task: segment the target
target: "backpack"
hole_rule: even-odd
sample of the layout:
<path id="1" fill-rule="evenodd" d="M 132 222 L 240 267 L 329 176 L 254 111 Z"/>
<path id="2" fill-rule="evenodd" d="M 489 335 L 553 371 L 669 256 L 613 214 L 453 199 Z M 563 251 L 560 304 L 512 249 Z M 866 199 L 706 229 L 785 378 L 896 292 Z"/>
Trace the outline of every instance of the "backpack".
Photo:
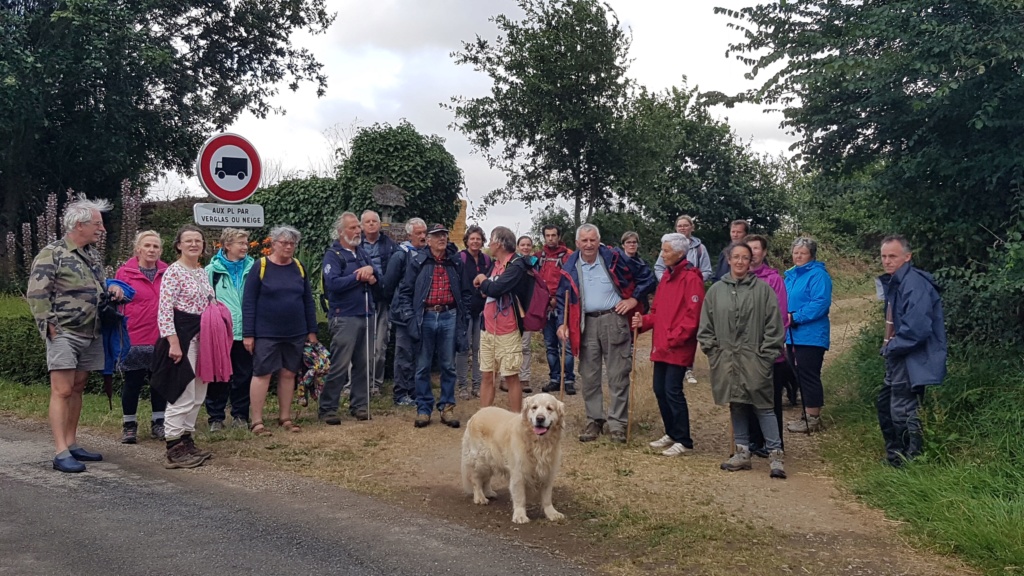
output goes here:
<path id="1" fill-rule="evenodd" d="M 263 280 L 266 268 L 267 262 L 267 257 L 260 257 L 260 266 L 259 277 L 261 281 Z M 305 272 L 303 267 L 301 263 L 298 259 L 293 259 L 297 266 L 300 272 L 300 276 L 305 279 Z"/>
<path id="2" fill-rule="evenodd" d="M 526 264 L 530 267 L 527 273 L 532 279 L 532 286 L 530 290 L 528 300 L 525 304 L 525 311 L 523 303 L 516 298 L 518 312 L 523 322 L 523 331 L 534 332 L 543 330 L 547 322 L 547 311 L 551 295 L 545 280 L 538 272 L 537 267 Z"/>

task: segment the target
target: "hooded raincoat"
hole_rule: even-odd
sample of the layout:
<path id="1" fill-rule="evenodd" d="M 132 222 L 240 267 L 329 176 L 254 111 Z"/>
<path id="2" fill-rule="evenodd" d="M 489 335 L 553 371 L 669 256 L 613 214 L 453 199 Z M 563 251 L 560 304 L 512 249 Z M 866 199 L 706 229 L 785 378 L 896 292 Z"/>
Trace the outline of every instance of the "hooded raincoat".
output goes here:
<path id="1" fill-rule="evenodd" d="M 729 273 L 709 289 L 702 309 L 700 326 L 697 337 L 702 350 L 708 356 L 711 372 L 711 386 L 715 403 L 722 406 L 731 403 L 751 404 L 758 409 L 770 409 L 774 408 L 773 364 L 783 350 L 785 334 L 776 294 L 769 285 L 750 274 L 738 280 Z"/>

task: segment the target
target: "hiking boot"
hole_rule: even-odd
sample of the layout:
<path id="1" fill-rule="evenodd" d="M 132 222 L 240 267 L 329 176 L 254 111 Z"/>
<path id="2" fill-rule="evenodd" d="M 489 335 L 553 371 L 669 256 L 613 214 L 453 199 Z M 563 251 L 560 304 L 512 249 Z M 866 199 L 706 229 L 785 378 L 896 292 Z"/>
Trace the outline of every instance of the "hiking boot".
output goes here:
<path id="1" fill-rule="evenodd" d="M 745 446 L 736 445 L 736 450 L 733 456 L 721 464 L 720 468 L 730 472 L 742 470 L 751 470 L 751 456 L 748 448 Z"/>
<path id="2" fill-rule="evenodd" d="M 452 428 L 460 428 L 460 421 L 456 418 L 453 405 L 449 405 L 442 409 L 440 419 L 442 423 Z"/>
<path id="3" fill-rule="evenodd" d="M 668 435 L 664 435 L 657 440 L 650 442 L 649 446 L 654 449 L 664 449 L 672 446 L 675 442 Z"/>
<path id="4" fill-rule="evenodd" d="M 164 419 L 159 419 L 152 422 L 151 427 L 151 438 L 155 440 L 164 441 L 165 437 Z"/>
<path id="5" fill-rule="evenodd" d="M 532 388 L 526 380 L 521 383 L 522 387 L 522 393 L 527 394 L 531 394 L 532 392 Z"/>
<path id="6" fill-rule="evenodd" d="M 423 413 L 418 413 L 414 422 L 414 426 L 417 428 L 422 428 L 428 426 L 431 422 L 431 415 Z"/>
<path id="7" fill-rule="evenodd" d="M 555 381 L 551 381 L 542 387 L 541 391 L 545 393 L 554 393 L 559 391 L 561 387 L 559 382 Z"/>
<path id="8" fill-rule="evenodd" d="M 786 479 L 786 474 L 783 465 L 783 459 L 784 453 L 780 450 L 774 450 L 770 452 L 770 478 Z"/>
<path id="9" fill-rule="evenodd" d="M 123 425 L 122 436 L 119 443 L 126 444 L 137 444 L 137 439 L 138 423 L 134 421 L 130 422 L 124 422 Z"/>
<path id="10" fill-rule="evenodd" d="M 480 398 L 480 389 L 479 387 L 475 387 L 471 390 L 471 394 L 472 398 L 476 399 Z"/>
<path id="11" fill-rule="evenodd" d="M 459 400 L 468 401 L 471 397 L 471 393 L 468 387 L 461 387 L 458 391 L 457 396 Z"/>
<path id="12" fill-rule="evenodd" d="M 182 442 L 187 448 L 189 454 L 203 458 L 204 460 L 208 458 L 212 457 L 213 453 L 211 451 L 198 448 L 190 434 L 182 435 Z"/>
<path id="13" fill-rule="evenodd" d="M 596 440 L 602 432 L 602 423 L 597 421 L 589 421 L 586 426 L 583 432 L 579 437 L 580 442 L 590 442 Z"/>
<path id="14" fill-rule="evenodd" d="M 686 447 L 680 443 L 673 443 L 669 448 L 661 452 L 661 454 L 668 457 L 672 457 L 686 454 L 692 451 L 692 449 Z"/>
<path id="15" fill-rule="evenodd" d="M 394 405 L 397 407 L 416 407 L 416 402 L 411 396 L 405 395 L 394 401 Z"/>
<path id="16" fill-rule="evenodd" d="M 698 382 L 692 370 L 687 370 L 685 375 L 686 381 L 690 384 L 697 384 Z"/>
<path id="17" fill-rule="evenodd" d="M 576 394 L 576 389 L 574 383 L 575 382 L 566 382 L 566 394 L 571 396 Z"/>
<path id="18" fill-rule="evenodd" d="M 249 423 L 246 419 L 239 417 L 234 417 L 232 421 L 231 428 L 236 429 L 248 430 Z"/>
<path id="19" fill-rule="evenodd" d="M 822 429 L 822 425 L 820 416 L 814 416 L 807 414 L 805 418 L 789 422 L 787 425 L 787 431 L 795 433 L 808 433 L 817 432 Z"/>
<path id="20" fill-rule="evenodd" d="M 217 433 L 223 431 L 225 427 L 223 421 L 214 421 L 209 423 L 209 433 Z"/>
<path id="21" fill-rule="evenodd" d="M 189 448 L 183 441 L 170 448 L 167 451 L 164 465 L 166 469 L 193 468 L 202 464 L 206 459 L 189 453 Z"/>
<path id="22" fill-rule="evenodd" d="M 365 421 L 369 420 L 369 415 L 367 409 L 357 409 L 350 412 L 353 417 L 357 420 L 361 421 Z"/>
<path id="23" fill-rule="evenodd" d="M 608 435 L 610 441 L 614 443 L 625 444 L 627 440 L 625 432 L 620 430 L 611 430 Z"/>
<path id="24" fill-rule="evenodd" d="M 325 424 L 334 426 L 341 424 L 341 419 L 337 412 L 330 412 L 323 415 L 319 418 Z"/>

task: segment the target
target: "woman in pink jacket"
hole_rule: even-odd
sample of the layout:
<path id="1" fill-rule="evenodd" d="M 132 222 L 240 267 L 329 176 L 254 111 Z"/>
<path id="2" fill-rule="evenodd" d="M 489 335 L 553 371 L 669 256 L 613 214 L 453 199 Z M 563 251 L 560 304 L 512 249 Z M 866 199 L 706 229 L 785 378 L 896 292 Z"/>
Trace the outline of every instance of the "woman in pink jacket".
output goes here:
<path id="1" fill-rule="evenodd" d="M 137 444 L 137 410 L 142 389 L 150 377 L 150 367 L 154 346 L 159 337 L 157 313 L 161 280 L 168 265 L 160 260 L 162 249 L 162 239 L 156 231 L 149 230 L 137 233 L 134 242 L 134 256 L 118 269 L 115 278 L 126 283 L 135 290 L 135 298 L 124 306 L 131 346 L 129 353 L 117 368 L 125 373 L 122 391 L 123 430 L 120 442 L 126 444 Z M 150 389 L 150 398 L 152 411 L 150 433 L 151 439 L 164 440 L 164 414 L 167 402 L 157 391 Z"/>
<path id="2" fill-rule="evenodd" d="M 777 270 L 769 266 L 765 260 L 768 248 L 768 241 L 766 237 L 759 235 L 748 235 L 742 240 L 752 249 L 752 257 L 750 273 L 768 284 L 776 294 L 785 329 L 789 327 L 788 300 L 784 279 Z M 789 378 L 789 370 L 783 354 L 776 359 L 773 368 L 774 400 L 774 410 L 779 426 L 779 435 L 784 451 L 783 425 L 782 395 L 785 384 Z M 752 412 L 748 418 L 750 429 L 750 442 L 749 447 L 752 454 L 766 459 L 769 455 L 761 429 L 756 417 Z"/>

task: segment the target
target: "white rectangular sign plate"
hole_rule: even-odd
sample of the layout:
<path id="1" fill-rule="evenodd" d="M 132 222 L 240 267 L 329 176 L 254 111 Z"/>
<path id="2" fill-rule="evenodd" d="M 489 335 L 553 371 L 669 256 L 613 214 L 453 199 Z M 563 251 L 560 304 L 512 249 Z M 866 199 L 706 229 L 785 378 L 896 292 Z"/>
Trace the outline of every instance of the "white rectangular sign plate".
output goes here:
<path id="1" fill-rule="evenodd" d="M 194 222 L 200 226 L 217 227 L 255 228 L 264 227 L 264 212 L 262 206 L 255 204 L 231 204 L 209 203 L 196 203 L 194 207 Z"/>

